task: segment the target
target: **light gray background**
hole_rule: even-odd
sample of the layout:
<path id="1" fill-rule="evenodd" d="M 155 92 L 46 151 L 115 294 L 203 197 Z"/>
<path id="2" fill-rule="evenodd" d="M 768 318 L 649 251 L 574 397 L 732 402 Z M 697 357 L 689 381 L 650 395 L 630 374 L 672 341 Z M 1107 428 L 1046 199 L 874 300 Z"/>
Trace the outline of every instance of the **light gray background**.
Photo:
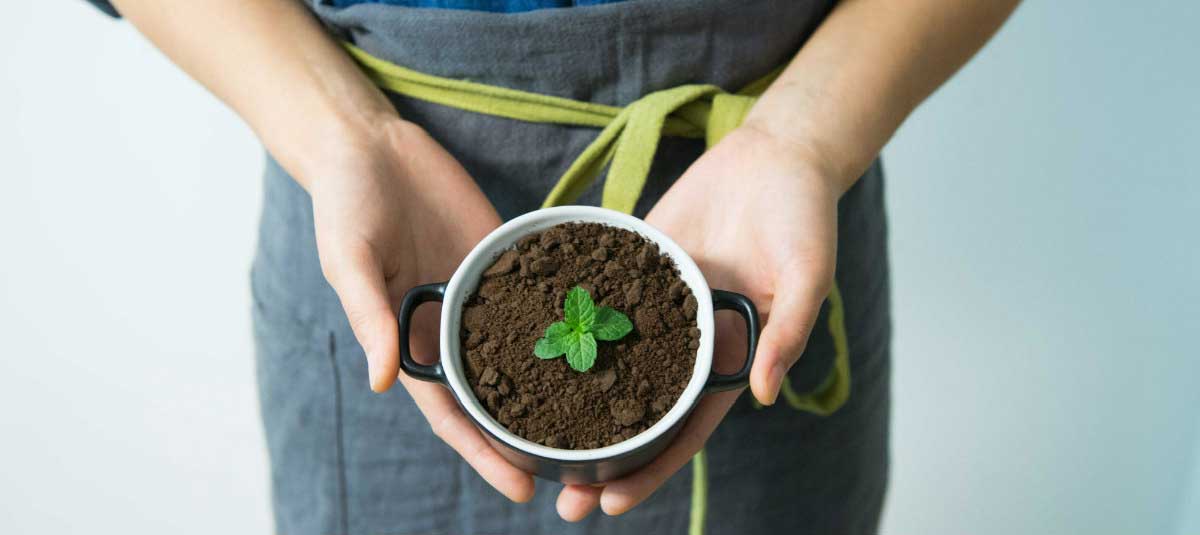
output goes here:
<path id="1" fill-rule="evenodd" d="M 1200 534 L 1200 530 L 1200 228 L 1200 101 L 1200 10 L 1195 2 L 1028 2 L 982 54 L 912 117 L 887 149 L 896 317 L 894 467 L 884 533 Z M 173 67 L 127 25 L 105 20 L 80 1 L 19 0 L 8 4 L 0 26 L 0 497 L 0 531 L 7 533 L 265 533 L 270 528 L 266 459 L 257 420 L 249 323 L 248 266 L 253 245 L 262 155 L 251 133 L 226 109 Z"/>

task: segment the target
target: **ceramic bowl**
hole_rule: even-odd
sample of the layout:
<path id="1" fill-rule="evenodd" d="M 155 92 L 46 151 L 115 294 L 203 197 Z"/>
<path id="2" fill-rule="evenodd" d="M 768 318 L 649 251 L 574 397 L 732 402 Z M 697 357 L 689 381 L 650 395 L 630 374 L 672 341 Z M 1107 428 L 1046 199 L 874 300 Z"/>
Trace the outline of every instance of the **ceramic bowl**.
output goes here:
<path id="1" fill-rule="evenodd" d="M 411 377 L 444 385 L 449 389 L 465 413 L 483 432 L 504 458 L 519 468 L 543 478 L 574 484 L 589 484 L 615 479 L 651 461 L 669 444 L 701 397 L 707 393 L 741 388 L 747 385 L 759 330 L 758 315 L 752 302 L 745 296 L 731 292 L 710 289 L 701 271 L 681 247 L 664 234 L 640 219 L 608 209 L 583 206 L 566 206 L 536 210 L 509 221 L 488 235 L 469 253 L 448 282 L 423 285 L 410 289 L 404 297 L 399 313 L 401 369 Z M 682 279 L 690 288 L 698 304 L 696 320 L 701 336 L 691 379 L 674 405 L 662 418 L 646 430 L 624 441 L 597 449 L 575 450 L 551 448 L 517 436 L 491 417 L 474 394 L 465 375 L 460 335 L 463 304 L 479 284 L 482 274 L 498 256 L 525 236 L 568 222 L 598 223 L 635 232 L 653 243 L 675 263 Z M 724 375 L 712 372 L 714 340 L 714 311 L 723 309 L 735 310 L 745 319 L 748 343 L 746 363 L 736 374 Z M 423 303 L 441 300 L 440 337 L 440 361 L 432 365 L 417 364 L 409 350 L 409 333 L 413 312 Z"/>

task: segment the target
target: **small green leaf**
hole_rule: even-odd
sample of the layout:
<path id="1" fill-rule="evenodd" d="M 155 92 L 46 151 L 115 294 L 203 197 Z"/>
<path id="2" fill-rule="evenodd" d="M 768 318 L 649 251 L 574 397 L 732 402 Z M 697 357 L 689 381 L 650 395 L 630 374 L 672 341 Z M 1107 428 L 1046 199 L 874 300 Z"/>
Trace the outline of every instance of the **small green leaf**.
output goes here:
<path id="1" fill-rule="evenodd" d="M 547 328 L 543 337 L 537 340 L 534 349 L 535 356 L 544 359 L 553 359 L 565 353 L 568 366 L 580 372 L 585 372 L 594 366 L 597 356 L 597 339 L 607 341 L 619 340 L 632 330 L 633 326 L 628 317 L 620 312 L 608 307 L 597 307 L 588 292 L 578 285 L 568 292 L 564 301 L 564 321 L 554 323 Z"/>
<path id="2" fill-rule="evenodd" d="M 597 340 L 612 341 L 622 338 L 632 330 L 633 326 L 628 317 L 612 308 L 608 307 L 599 307 L 596 311 L 594 323 L 591 330 Z"/>
<path id="3" fill-rule="evenodd" d="M 544 359 L 553 359 L 566 353 L 568 344 L 576 334 L 571 327 L 563 322 L 555 322 L 549 326 L 546 330 L 543 338 L 538 339 L 535 345 L 534 352 L 535 356 Z"/>
<path id="4" fill-rule="evenodd" d="M 577 285 L 569 291 L 566 297 L 564 307 L 565 322 L 580 333 L 589 332 L 595 320 L 595 306 L 588 292 Z"/>
<path id="5" fill-rule="evenodd" d="M 566 358 L 569 365 L 578 372 L 587 372 L 595 363 L 597 352 L 596 340 L 591 333 L 585 333 L 574 338 L 568 347 L 566 353 Z"/>
<path id="6" fill-rule="evenodd" d="M 556 358 L 564 354 L 565 352 L 562 347 L 546 338 L 541 338 L 536 341 L 534 351 L 534 355 L 542 359 L 551 359 Z"/>
<path id="7" fill-rule="evenodd" d="M 571 334 L 573 329 L 564 322 L 555 322 L 546 329 L 544 336 L 547 338 L 556 339 L 563 338 Z"/>

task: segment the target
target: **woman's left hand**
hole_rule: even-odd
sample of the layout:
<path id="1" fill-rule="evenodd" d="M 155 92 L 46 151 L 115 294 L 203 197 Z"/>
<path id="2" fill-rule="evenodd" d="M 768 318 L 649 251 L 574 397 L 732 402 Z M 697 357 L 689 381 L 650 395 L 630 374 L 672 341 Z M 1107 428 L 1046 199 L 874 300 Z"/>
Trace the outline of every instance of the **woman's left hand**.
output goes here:
<path id="1" fill-rule="evenodd" d="M 752 125 L 743 125 L 699 158 L 652 209 L 646 220 L 678 242 L 699 265 L 711 287 L 741 292 L 754 300 L 765 323 L 751 374 L 750 386 L 756 398 L 766 406 L 775 403 L 785 374 L 801 355 L 833 280 L 837 238 L 837 201 L 849 184 L 826 169 L 814 152 L 782 140 Z M 601 486 L 567 485 L 556 502 L 560 516 L 570 521 L 580 520 L 598 505 L 609 515 L 622 514 L 644 500 L 702 449 L 706 441 L 741 393 L 737 391 L 704 396 L 673 443 L 655 461 L 631 474 Z M 717 321 L 715 368 L 722 373 L 735 372 L 745 361 L 745 330 L 728 316 Z"/>

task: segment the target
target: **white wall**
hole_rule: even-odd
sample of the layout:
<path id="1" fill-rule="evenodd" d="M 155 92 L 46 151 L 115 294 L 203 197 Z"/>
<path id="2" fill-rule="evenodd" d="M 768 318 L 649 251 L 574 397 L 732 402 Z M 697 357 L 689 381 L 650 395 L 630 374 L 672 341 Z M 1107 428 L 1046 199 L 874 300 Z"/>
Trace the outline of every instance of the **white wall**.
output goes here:
<path id="1" fill-rule="evenodd" d="M 1028 2 L 990 48 L 914 116 L 886 151 L 894 265 L 896 354 L 893 485 L 883 530 L 888 533 L 1200 533 L 1200 354 L 1193 341 L 1200 332 L 1200 183 L 1194 155 L 1200 143 L 1199 11 L 1189 2 Z M 209 533 L 270 531 L 266 459 L 257 420 L 246 285 L 259 195 L 260 148 L 237 118 L 170 65 L 125 24 L 106 21 L 80 1 L 50 2 L 14 1 L 0 22 L 0 416 L 5 425 L 0 445 L 0 531 L 7 533 Z"/>
<path id="2" fill-rule="evenodd" d="M 1200 451 L 1200 349 L 1200 173 L 1195 158 L 1200 142 L 1199 9 L 1191 2 L 1027 2 L 985 52 L 916 114 L 887 149 L 895 288 L 896 362 L 893 452 L 896 464 L 884 531 L 899 533 L 1197 533 L 1195 500 L 1185 509 L 1187 488 L 1200 484 L 1192 468 Z M 1181 522 L 1189 513 L 1192 527 L 1185 531 Z"/>
<path id="3" fill-rule="evenodd" d="M 0 453 L 0 533 L 263 533 L 271 531 L 265 449 L 258 423 L 249 320 L 248 268 L 253 248 L 262 154 L 250 133 L 234 115 L 173 67 L 125 24 L 108 21 L 82 1 L 21 1 L 7 3 L 0 24 L 0 345 L 0 419 L 4 424 Z"/>

